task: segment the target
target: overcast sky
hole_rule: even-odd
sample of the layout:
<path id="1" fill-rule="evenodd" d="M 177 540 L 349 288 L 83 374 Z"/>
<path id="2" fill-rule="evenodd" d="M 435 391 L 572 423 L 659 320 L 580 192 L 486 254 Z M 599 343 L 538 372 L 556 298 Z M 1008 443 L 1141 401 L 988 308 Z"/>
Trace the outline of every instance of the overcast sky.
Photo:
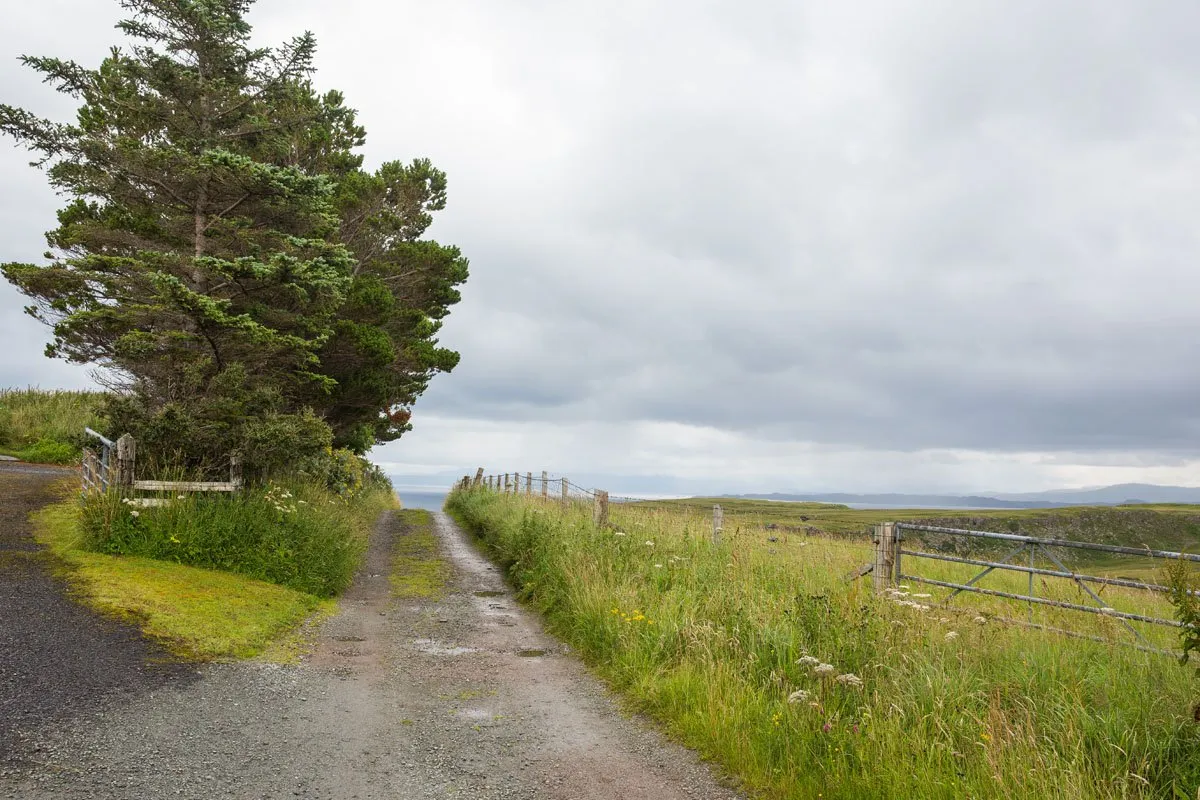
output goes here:
<path id="1" fill-rule="evenodd" d="M 620 490 L 1018 491 L 1130 481 L 1200 485 L 1200 48 L 1200 5 L 1169 0 L 1003 0 L 679 2 L 260 0 L 250 19 L 264 44 L 312 29 L 320 44 L 317 84 L 343 90 L 368 129 L 368 162 L 428 156 L 450 176 L 450 198 L 431 235 L 461 247 L 472 261 L 472 275 L 445 328 L 443 342 L 463 352 L 459 369 L 438 379 L 415 409 L 415 432 L 373 454 L 395 474 L 439 476 L 475 467 L 585 475 Z M 21 53 L 69 56 L 91 65 L 117 40 L 118 5 L 97 0 L 44 0 L 9 7 L 0 41 L 0 100 L 65 119 L 73 109 L 15 61 Z M 0 260 L 36 260 L 58 203 L 21 150 L 0 142 Z M 22 297 L 0 286 L 0 385 L 86 386 L 87 373 L 41 357 L 46 331 L 21 315 Z"/>

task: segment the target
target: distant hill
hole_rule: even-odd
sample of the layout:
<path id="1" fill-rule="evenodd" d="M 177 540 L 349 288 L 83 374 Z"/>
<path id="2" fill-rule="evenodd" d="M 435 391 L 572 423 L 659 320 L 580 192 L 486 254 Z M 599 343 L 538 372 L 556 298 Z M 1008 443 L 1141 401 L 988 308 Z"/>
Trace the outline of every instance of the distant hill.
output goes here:
<path id="1" fill-rule="evenodd" d="M 819 502 L 887 507 L 968 508 L 1021 509 L 1093 505 L 1153 504 L 1166 503 L 1200 504 L 1200 488 L 1152 485 L 1148 484 L 1120 484 L 1101 488 L 1056 490 L 1044 492 L 1018 494 L 1002 493 L 986 495 L 954 495 L 887 493 L 781 493 L 732 495 L 740 498 L 798 502 Z"/>
<path id="2" fill-rule="evenodd" d="M 1200 488 L 1131 483 L 1096 488 L 1060 490 L 1035 493 L 1013 494 L 995 494 L 996 499 L 1016 501 L 1036 501 L 1075 504 L 1122 504 L 1132 501 L 1140 503 L 1176 503 L 1195 504 L 1200 503 Z"/>

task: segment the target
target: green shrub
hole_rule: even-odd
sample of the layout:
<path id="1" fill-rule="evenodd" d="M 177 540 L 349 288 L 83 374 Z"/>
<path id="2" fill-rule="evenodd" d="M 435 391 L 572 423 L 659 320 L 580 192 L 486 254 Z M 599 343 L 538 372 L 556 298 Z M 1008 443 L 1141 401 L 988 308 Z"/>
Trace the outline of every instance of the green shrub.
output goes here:
<path id="1" fill-rule="evenodd" d="M 52 464 L 67 464 L 77 462 L 80 456 L 80 450 L 78 446 L 58 441 L 48 438 L 42 438 L 32 445 L 17 452 L 17 457 L 24 461 L 35 463 Z"/>
<path id="2" fill-rule="evenodd" d="M 262 489 L 249 489 L 233 495 L 180 495 L 161 507 L 141 508 L 115 494 L 94 497 L 85 504 L 82 523 L 87 548 L 104 553 L 140 556 L 232 572 L 282 585 L 321 597 L 335 596 L 348 586 L 363 554 L 371 527 L 380 512 L 395 502 L 390 490 L 368 489 L 349 501 L 313 484 L 282 485 L 274 484 Z"/>

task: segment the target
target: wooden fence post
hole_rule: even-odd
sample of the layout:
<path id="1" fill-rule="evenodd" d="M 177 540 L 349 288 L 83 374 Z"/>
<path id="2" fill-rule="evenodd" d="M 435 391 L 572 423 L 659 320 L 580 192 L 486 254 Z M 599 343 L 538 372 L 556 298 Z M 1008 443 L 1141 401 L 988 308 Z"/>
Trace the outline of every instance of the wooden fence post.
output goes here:
<path id="1" fill-rule="evenodd" d="M 564 506 L 569 502 L 569 480 L 565 477 L 561 479 L 561 501 Z"/>
<path id="2" fill-rule="evenodd" d="M 477 471 L 472 485 L 477 487 L 481 484 L 484 473 L 484 467 L 478 467 Z"/>
<path id="3" fill-rule="evenodd" d="M 124 490 L 133 485 L 136 462 L 136 440 L 128 433 L 121 436 L 116 443 L 116 466 L 114 483 L 118 490 Z"/>
<path id="4" fill-rule="evenodd" d="M 532 495 L 532 472 L 528 472 L 526 475 L 526 495 L 527 497 Z"/>
<path id="5" fill-rule="evenodd" d="M 874 540 L 876 545 L 875 554 L 875 561 L 872 572 L 875 591 L 880 592 L 892 587 L 894 583 L 895 555 L 895 523 L 887 522 L 875 526 Z"/>
<path id="6" fill-rule="evenodd" d="M 713 505 L 712 532 L 712 543 L 719 546 L 723 527 L 723 511 L 720 505 Z"/>
<path id="7" fill-rule="evenodd" d="M 541 476 L 542 492 L 542 496 L 543 500 L 548 499 L 548 475 L 547 471 L 543 470 Z"/>
<path id="8" fill-rule="evenodd" d="M 503 480 L 503 489 L 504 493 L 508 492 L 510 484 L 510 476 L 508 473 L 504 473 Z"/>
<path id="9" fill-rule="evenodd" d="M 233 451 L 230 456 L 230 482 L 235 492 L 239 490 L 243 487 L 243 459 L 241 451 Z"/>
<path id="10" fill-rule="evenodd" d="M 608 523 L 608 511 L 609 507 L 608 498 L 608 492 L 603 490 L 594 490 L 593 514 L 594 524 L 598 527 L 605 527 Z"/>

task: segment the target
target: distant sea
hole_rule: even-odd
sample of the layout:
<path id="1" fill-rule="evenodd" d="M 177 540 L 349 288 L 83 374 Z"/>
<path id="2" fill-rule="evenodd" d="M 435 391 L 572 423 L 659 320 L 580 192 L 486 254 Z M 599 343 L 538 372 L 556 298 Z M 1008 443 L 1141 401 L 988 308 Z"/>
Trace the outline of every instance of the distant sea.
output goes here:
<path id="1" fill-rule="evenodd" d="M 427 488 L 415 489 L 409 489 L 401 487 L 395 491 L 401 501 L 403 508 L 412 509 L 422 509 L 434 511 L 441 510 L 448 493 L 446 490 L 431 490 Z"/>
<path id="2" fill-rule="evenodd" d="M 965 506 L 954 506 L 922 504 L 882 504 L 860 503 L 845 503 L 848 507 L 858 510 L 910 509 L 949 510 L 961 510 L 965 511 L 978 510 L 1020 510 L 1013 507 Z"/>

